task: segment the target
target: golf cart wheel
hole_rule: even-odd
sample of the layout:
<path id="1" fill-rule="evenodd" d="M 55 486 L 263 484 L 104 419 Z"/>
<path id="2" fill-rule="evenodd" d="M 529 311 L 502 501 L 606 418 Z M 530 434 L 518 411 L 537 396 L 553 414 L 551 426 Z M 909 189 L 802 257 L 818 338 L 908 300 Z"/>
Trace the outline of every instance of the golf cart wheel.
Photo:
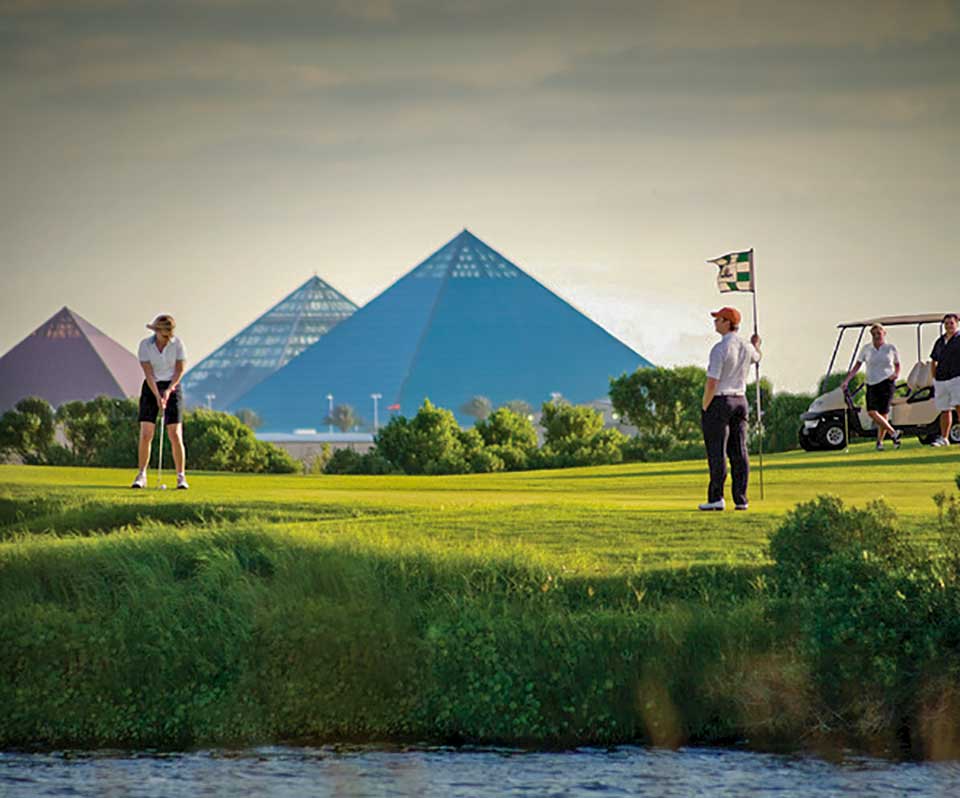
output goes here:
<path id="1" fill-rule="evenodd" d="M 951 426 L 949 433 L 948 438 L 951 444 L 960 444 L 960 423 L 956 423 Z"/>
<path id="2" fill-rule="evenodd" d="M 821 447 L 818 441 L 813 437 L 806 433 L 805 427 L 801 427 L 798 436 L 799 444 L 804 451 L 815 451 L 820 449 Z"/>
<path id="3" fill-rule="evenodd" d="M 824 448 L 832 450 L 836 450 L 843 449 L 846 444 L 846 434 L 843 426 L 837 422 L 831 422 L 821 431 L 821 441 Z"/>

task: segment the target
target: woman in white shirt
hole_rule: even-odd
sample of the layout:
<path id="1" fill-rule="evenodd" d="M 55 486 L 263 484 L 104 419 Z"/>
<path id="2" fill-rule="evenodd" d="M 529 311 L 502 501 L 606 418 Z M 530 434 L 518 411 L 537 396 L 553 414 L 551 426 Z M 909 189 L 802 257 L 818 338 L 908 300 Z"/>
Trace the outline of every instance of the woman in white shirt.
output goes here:
<path id="1" fill-rule="evenodd" d="M 183 399 L 180 381 L 185 370 L 186 352 L 182 341 L 174 336 L 175 320 L 168 314 L 162 314 L 145 326 L 155 332 L 153 336 L 143 339 L 139 344 L 138 357 L 145 376 L 141 392 L 138 417 L 140 424 L 139 458 L 139 471 L 131 488 L 145 488 L 147 481 L 147 472 L 157 416 L 162 411 L 177 474 L 177 489 L 189 488 L 185 476 L 185 452 L 182 433 Z"/>
<path id="2" fill-rule="evenodd" d="M 886 329 L 881 325 L 876 323 L 870 327 L 872 341 L 864 346 L 858 356 L 857 360 L 843 381 L 842 386 L 845 391 L 851 379 L 859 370 L 862 364 L 866 366 L 866 404 L 869 415 L 876 425 L 877 435 L 876 447 L 878 451 L 883 450 L 883 442 L 885 435 L 890 434 L 895 448 L 900 448 L 901 434 L 890 425 L 888 418 L 897 380 L 900 373 L 899 355 L 895 346 L 885 342 Z"/>

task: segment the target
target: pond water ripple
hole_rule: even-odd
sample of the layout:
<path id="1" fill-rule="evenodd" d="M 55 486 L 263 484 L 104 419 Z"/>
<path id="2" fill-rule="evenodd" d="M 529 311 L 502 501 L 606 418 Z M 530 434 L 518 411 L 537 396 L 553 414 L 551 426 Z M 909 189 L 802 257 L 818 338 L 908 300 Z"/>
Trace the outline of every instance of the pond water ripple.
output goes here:
<path id="1" fill-rule="evenodd" d="M 39 753 L 0 752 L 0 797 L 5 798 L 68 796 L 107 798 L 167 798 L 246 795 L 285 798 L 308 796 L 343 798 L 409 796 L 436 797 L 531 796 L 634 796 L 664 798 L 676 796 L 809 798 L 843 796 L 951 798 L 960 794 L 960 763 L 904 763 L 856 756 L 832 763 L 812 756 L 768 754 L 726 749 L 687 748 L 676 751 L 631 747 L 550 752 L 486 749 L 347 747 L 264 747 L 240 750 L 212 750 L 178 753 L 100 751 Z"/>

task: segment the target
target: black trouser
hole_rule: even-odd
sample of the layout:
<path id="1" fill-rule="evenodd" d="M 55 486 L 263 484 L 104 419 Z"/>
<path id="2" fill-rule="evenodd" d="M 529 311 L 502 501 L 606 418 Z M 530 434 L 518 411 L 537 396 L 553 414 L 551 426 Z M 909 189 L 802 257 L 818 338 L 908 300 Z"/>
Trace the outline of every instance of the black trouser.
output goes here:
<path id="1" fill-rule="evenodd" d="M 732 491 L 734 504 L 746 504 L 749 473 L 749 459 L 747 445 L 747 428 L 748 406 L 745 396 L 724 396 L 714 397 L 706 411 L 702 415 L 702 427 L 709 465 L 710 477 L 708 492 L 708 502 L 716 502 L 723 498 L 723 489 L 727 474 L 726 459 L 730 460 L 732 476 Z"/>

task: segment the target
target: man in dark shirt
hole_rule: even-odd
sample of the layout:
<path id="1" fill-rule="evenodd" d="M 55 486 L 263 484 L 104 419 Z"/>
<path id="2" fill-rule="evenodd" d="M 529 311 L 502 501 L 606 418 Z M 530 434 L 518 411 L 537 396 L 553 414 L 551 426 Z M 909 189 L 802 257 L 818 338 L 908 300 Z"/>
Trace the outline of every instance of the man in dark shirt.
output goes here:
<path id="1" fill-rule="evenodd" d="M 960 424 L 960 332 L 958 332 L 958 314 L 949 312 L 943 317 L 944 335 L 937 339 L 930 355 L 934 372 L 934 398 L 937 409 L 941 411 L 940 422 L 941 436 L 931 444 L 937 446 L 949 445 L 952 425 L 952 412 L 955 407 L 957 411 L 958 424 Z"/>

